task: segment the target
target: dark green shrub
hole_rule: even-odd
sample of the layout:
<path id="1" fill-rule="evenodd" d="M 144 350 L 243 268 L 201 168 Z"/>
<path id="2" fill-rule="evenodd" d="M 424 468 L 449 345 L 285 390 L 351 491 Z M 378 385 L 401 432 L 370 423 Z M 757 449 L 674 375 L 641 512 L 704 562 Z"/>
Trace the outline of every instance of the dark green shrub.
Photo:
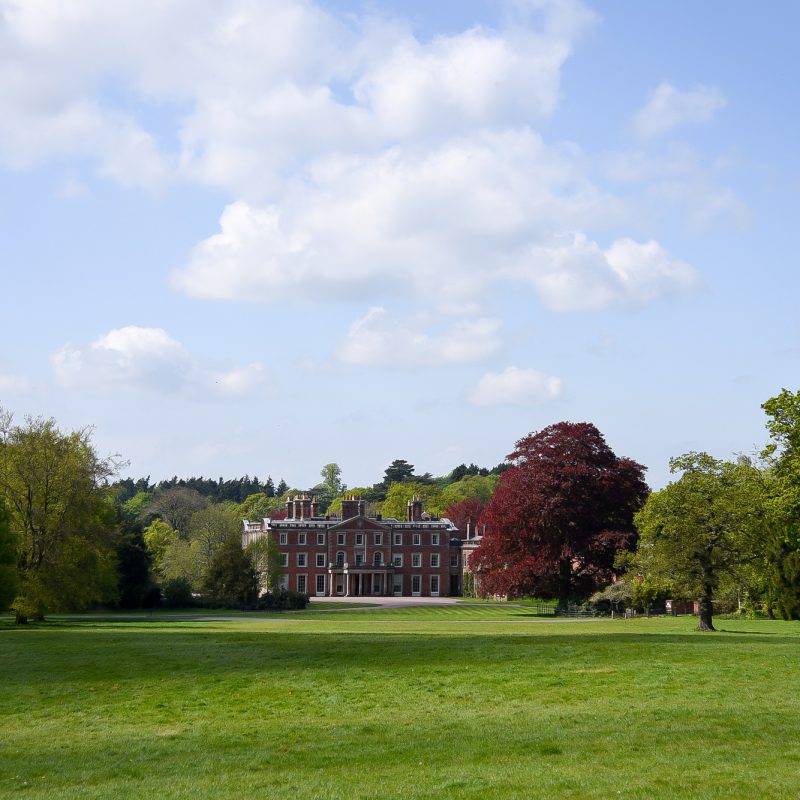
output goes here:
<path id="1" fill-rule="evenodd" d="M 258 599 L 257 610 L 287 611 L 285 610 L 302 610 L 306 608 L 310 599 L 310 595 L 284 590 L 280 590 L 275 592 L 268 592 L 264 594 Z"/>
<path id="2" fill-rule="evenodd" d="M 188 580 L 184 578 L 178 577 L 166 581 L 163 587 L 164 605 L 169 608 L 182 608 L 191 606 L 195 603 L 192 595 L 191 586 Z"/>
<path id="3" fill-rule="evenodd" d="M 142 597 L 141 604 L 141 608 L 146 609 L 151 609 L 158 608 L 162 602 L 162 590 L 157 586 L 151 585 L 145 592 Z"/>

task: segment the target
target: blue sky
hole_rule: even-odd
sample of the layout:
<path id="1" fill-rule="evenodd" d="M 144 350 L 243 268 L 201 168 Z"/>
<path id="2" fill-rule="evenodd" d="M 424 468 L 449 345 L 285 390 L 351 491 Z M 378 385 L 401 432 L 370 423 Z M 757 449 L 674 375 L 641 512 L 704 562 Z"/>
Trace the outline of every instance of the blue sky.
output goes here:
<path id="1" fill-rule="evenodd" d="M 395 457 L 439 475 L 463 461 L 494 466 L 524 434 L 563 419 L 596 423 L 616 452 L 642 461 L 655 488 L 668 481 L 668 458 L 693 449 L 727 458 L 765 443 L 762 402 L 785 387 L 797 389 L 800 331 L 794 231 L 800 182 L 795 42 L 800 12 L 797 3 L 590 2 L 526 0 L 423 3 L 176 0 L 144 2 L 0 0 L 0 263 L 2 270 L 0 404 L 17 414 L 54 416 L 64 428 L 94 425 L 98 449 L 128 458 L 130 475 L 274 476 L 300 488 L 315 484 L 322 464 L 337 460 L 349 485 L 372 484 Z"/>

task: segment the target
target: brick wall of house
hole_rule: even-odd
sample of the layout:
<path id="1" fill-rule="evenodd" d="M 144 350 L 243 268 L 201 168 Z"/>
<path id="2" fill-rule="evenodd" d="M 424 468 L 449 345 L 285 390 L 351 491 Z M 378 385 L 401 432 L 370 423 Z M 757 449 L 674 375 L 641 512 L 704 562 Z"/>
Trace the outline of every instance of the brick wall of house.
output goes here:
<path id="1" fill-rule="evenodd" d="M 448 520 L 381 520 L 358 516 L 343 521 L 320 518 L 307 519 L 265 520 L 260 523 L 244 522 L 243 545 L 258 537 L 268 535 L 273 537 L 283 558 L 286 585 L 293 591 L 304 591 L 313 595 L 319 594 L 324 582 L 324 594 L 330 594 L 332 580 L 335 593 L 346 563 L 348 575 L 354 583 L 350 589 L 361 588 L 364 595 L 375 595 L 373 588 L 379 588 L 382 595 L 393 594 L 397 585 L 402 596 L 447 596 L 451 590 L 451 538 L 458 532 Z M 409 516 L 420 516 L 415 507 Z M 351 577 L 359 574 L 364 575 L 361 579 Z"/>

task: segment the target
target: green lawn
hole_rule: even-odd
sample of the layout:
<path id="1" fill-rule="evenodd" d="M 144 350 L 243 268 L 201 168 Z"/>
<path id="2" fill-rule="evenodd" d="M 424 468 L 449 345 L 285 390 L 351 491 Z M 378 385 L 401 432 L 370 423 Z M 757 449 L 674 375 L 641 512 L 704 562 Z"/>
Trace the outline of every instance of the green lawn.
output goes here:
<path id="1" fill-rule="evenodd" d="M 311 611 L 269 620 L 171 621 L 161 618 L 55 621 L 19 630 L 0 620 L 0 795 L 33 798 L 425 798 L 693 798 L 788 798 L 796 796 L 800 778 L 800 624 L 776 622 L 719 621 L 719 634 L 696 634 L 693 618 L 606 621 L 536 619 L 523 607 L 466 605 L 456 607 Z"/>

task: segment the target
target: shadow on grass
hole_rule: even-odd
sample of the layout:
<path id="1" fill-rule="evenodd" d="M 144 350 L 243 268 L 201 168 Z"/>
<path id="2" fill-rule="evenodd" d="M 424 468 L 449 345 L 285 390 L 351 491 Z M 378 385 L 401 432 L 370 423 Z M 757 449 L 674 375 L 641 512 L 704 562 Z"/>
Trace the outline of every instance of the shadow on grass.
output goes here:
<path id="1" fill-rule="evenodd" d="M 370 630 L 321 632 L 297 625 L 285 630 L 252 631 L 201 622 L 163 623 L 156 630 L 149 619 L 134 622 L 60 621 L 40 623 L 14 635 L 3 635 L 3 656 L 0 660 L 0 680 L 6 687 L 26 685 L 45 672 L 54 680 L 88 684 L 121 680 L 211 680 L 216 676 L 261 675 L 268 672 L 276 680 L 291 683 L 300 671 L 342 674 L 354 671 L 421 672 L 459 673 L 466 667 L 473 676 L 492 671 L 498 665 L 554 670 L 607 665 L 617 672 L 640 672 L 642 663 L 692 671 L 751 653 L 763 658 L 764 648 L 790 646 L 796 650 L 800 638 L 770 631 L 726 631 L 715 634 L 608 631 L 576 634 L 543 631 L 538 625 L 523 633 L 495 633 L 491 630 L 450 631 L 404 631 Z"/>

